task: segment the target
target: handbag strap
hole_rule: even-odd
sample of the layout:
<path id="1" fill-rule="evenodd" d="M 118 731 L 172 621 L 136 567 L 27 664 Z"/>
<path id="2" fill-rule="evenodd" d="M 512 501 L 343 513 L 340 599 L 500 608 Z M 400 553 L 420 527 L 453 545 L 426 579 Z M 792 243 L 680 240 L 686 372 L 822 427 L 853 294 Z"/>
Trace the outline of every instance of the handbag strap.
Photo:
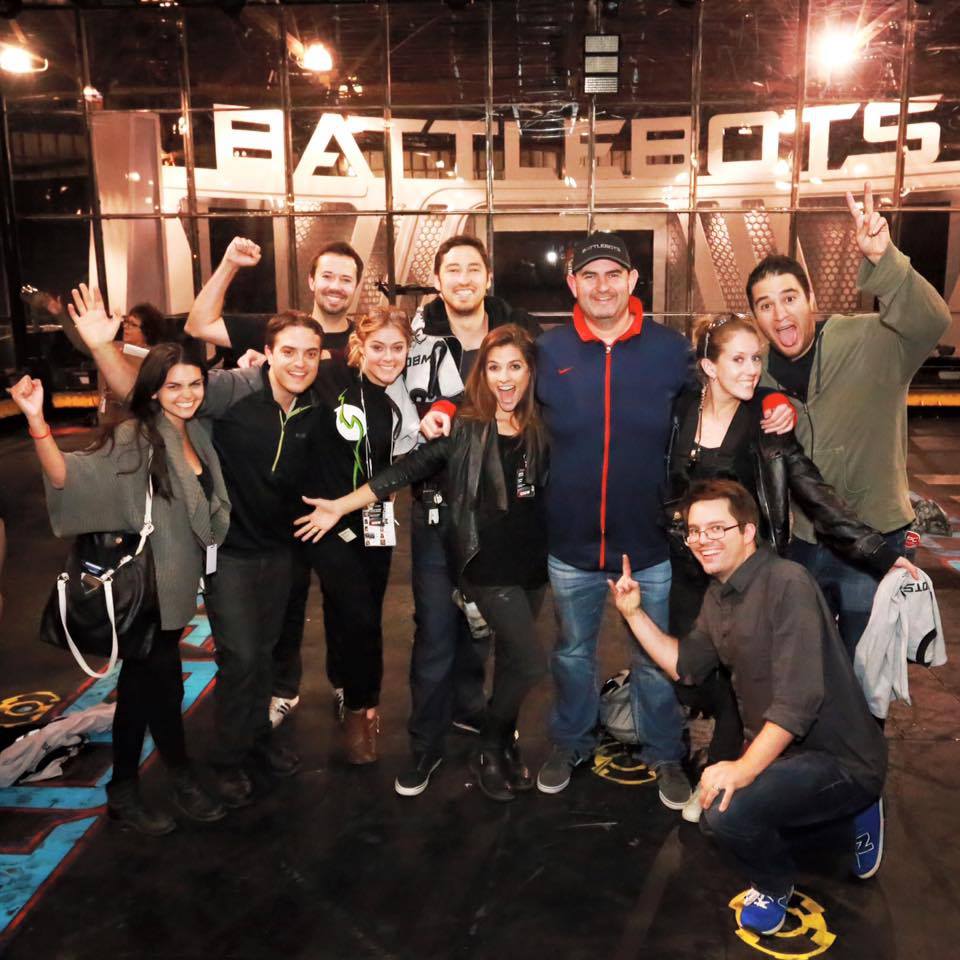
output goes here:
<path id="1" fill-rule="evenodd" d="M 68 646 L 77 663 L 88 676 L 98 679 L 105 678 L 114 668 L 118 659 L 119 645 L 116 629 L 112 587 L 112 580 L 108 578 L 102 581 L 107 612 L 112 631 L 112 646 L 109 661 L 103 672 L 99 673 L 90 667 L 71 636 L 67 624 L 66 605 L 66 588 L 69 575 L 65 572 L 58 577 L 57 586 L 59 612 L 64 633 Z"/>
<path id="2" fill-rule="evenodd" d="M 145 501 L 144 519 L 140 534 L 140 539 L 136 550 L 134 556 L 139 555 L 142 551 L 145 545 L 147 539 L 154 529 L 154 525 L 152 521 L 153 488 L 152 477 L 150 470 L 150 463 L 152 459 L 152 452 L 150 461 L 148 459 L 147 486 Z"/>

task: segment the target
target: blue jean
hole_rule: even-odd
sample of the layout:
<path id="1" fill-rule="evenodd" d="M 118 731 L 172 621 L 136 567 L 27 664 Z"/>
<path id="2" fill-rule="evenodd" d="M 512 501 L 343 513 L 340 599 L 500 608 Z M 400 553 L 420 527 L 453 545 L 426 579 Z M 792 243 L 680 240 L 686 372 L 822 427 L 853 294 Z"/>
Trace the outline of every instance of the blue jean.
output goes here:
<path id="1" fill-rule="evenodd" d="M 721 814 L 719 798 L 702 814 L 700 822 L 702 832 L 717 841 L 735 860 L 751 884 L 765 893 L 778 897 L 788 892 L 793 883 L 796 869 L 783 833 L 785 829 L 801 828 L 853 816 L 875 801 L 876 797 L 854 781 L 845 769 L 832 755 L 818 751 L 804 751 L 774 760 L 751 784 L 735 792 L 726 811 Z M 850 847 L 852 856 L 854 836 L 851 828 Z"/>
<path id="2" fill-rule="evenodd" d="M 597 650 L 601 622 L 609 593 L 607 581 L 611 575 L 603 571 L 577 569 L 550 555 L 548 566 L 558 624 L 558 638 L 550 661 L 555 687 L 555 699 L 550 724 L 550 736 L 555 745 L 588 757 L 595 747 L 600 687 Z M 627 631 L 631 654 L 631 702 L 634 721 L 642 749 L 642 758 L 648 765 L 681 760 L 686 754 L 683 739 L 684 719 L 671 682 Z M 671 569 L 669 560 L 633 573 L 641 587 L 643 608 L 661 629 L 667 629 Z"/>
<path id="3" fill-rule="evenodd" d="M 413 752 L 442 752 L 445 735 L 454 717 L 482 716 L 486 708 L 484 677 L 490 639 L 476 640 L 472 637 L 464 615 L 450 598 L 455 585 L 451 578 L 443 541 L 444 525 L 447 521 L 447 508 L 441 508 L 441 525 L 428 525 L 423 505 L 414 499 L 411 512 L 411 557 L 415 628 L 410 664 L 411 712 L 408 727 Z"/>
<path id="4" fill-rule="evenodd" d="M 814 577 L 837 620 L 838 628 L 845 647 L 852 661 L 858 643 L 868 623 L 879 579 L 863 569 L 849 564 L 826 546 L 794 539 L 788 549 L 789 558 L 802 564 Z M 913 558 L 905 549 L 906 528 L 883 535 L 887 544 L 898 553 Z"/>

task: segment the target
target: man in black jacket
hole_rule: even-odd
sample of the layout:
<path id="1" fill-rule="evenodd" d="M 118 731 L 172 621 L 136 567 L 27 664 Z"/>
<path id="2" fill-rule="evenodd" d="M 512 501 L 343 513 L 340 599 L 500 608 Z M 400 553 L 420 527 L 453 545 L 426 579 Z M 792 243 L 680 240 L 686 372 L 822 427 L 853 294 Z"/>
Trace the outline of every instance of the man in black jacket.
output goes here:
<path id="1" fill-rule="evenodd" d="M 411 525 L 412 583 L 415 606 L 415 630 L 410 672 L 412 707 L 408 725 L 413 756 L 412 767 L 398 776 L 394 787 L 400 795 L 415 796 L 426 790 L 430 776 L 442 760 L 444 736 L 451 723 L 463 732 L 477 732 L 485 704 L 483 681 L 489 640 L 473 638 L 464 615 L 451 598 L 457 581 L 448 567 L 443 543 L 448 517 L 436 480 L 414 487 Z M 414 321 L 415 339 L 409 352 L 404 382 L 421 415 L 429 413 L 420 429 L 428 439 L 440 435 L 455 410 L 482 341 L 490 330 L 507 323 L 517 323 L 535 336 L 540 332 L 536 322 L 527 314 L 488 294 L 492 279 L 490 261 L 484 245 L 474 237 L 455 234 L 440 245 L 435 256 L 433 284 L 441 295 L 426 305 Z"/>

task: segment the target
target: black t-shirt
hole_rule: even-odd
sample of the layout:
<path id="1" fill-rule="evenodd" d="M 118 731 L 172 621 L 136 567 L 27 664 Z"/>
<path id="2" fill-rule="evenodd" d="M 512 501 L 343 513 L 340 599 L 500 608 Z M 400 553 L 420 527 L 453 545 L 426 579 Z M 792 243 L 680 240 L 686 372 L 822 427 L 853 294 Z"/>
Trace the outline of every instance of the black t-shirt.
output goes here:
<path id="1" fill-rule="evenodd" d="M 231 348 L 238 356 L 250 349 L 264 352 L 266 330 L 269 319 L 265 317 L 252 315 L 225 315 L 223 319 L 231 342 Z M 339 332 L 323 332 L 323 350 L 329 352 L 332 359 L 346 359 L 347 348 L 352 325 L 352 321 L 347 330 Z"/>
<path id="2" fill-rule="evenodd" d="M 806 403 L 809 383 L 812 369 L 819 346 L 819 341 L 825 321 L 820 321 L 816 326 L 813 344 L 802 357 L 792 360 L 781 354 L 771 347 L 769 356 L 768 369 L 771 376 L 785 389 L 788 394 Z"/>
<path id="3" fill-rule="evenodd" d="M 536 488 L 532 497 L 518 497 L 518 471 L 525 467 L 525 459 L 522 443 L 517 437 L 507 437 L 499 435 L 498 444 L 508 498 L 508 511 L 479 524 L 479 551 L 467 565 L 464 575 L 467 580 L 478 585 L 517 586 L 532 589 L 542 586 L 547 580 L 547 550 L 545 502 L 542 489 Z"/>
<path id="4" fill-rule="evenodd" d="M 335 499 L 360 487 L 379 471 L 390 465 L 393 436 L 393 403 L 387 396 L 384 387 L 376 385 L 339 361 L 322 365 L 314 389 L 319 401 L 311 422 L 302 491 L 308 496 Z M 358 511 L 344 517 L 327 536 L 333 536 L 348 527 L 358 536 L 362 535 L 362 517 Z"/>

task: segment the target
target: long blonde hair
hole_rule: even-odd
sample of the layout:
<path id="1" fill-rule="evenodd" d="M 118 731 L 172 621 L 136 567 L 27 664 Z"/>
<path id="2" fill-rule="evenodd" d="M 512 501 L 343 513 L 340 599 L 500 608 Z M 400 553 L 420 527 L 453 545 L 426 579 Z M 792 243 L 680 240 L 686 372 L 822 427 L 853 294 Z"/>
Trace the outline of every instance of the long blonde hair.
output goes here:
<path id="1" fill-rule="evenodd" d="M 403 335 L 409 347 L 413 339 L 413 332 L 410 320 L 406 312 L 398 307 L 386 306 L 388 307 L 376 307 L 356 318 L 348 340 L 347 357 L 349 365 L 359 369 L 362 363 L 364 343 L 376 332 L 387 327 L 394 327 Z"/>

